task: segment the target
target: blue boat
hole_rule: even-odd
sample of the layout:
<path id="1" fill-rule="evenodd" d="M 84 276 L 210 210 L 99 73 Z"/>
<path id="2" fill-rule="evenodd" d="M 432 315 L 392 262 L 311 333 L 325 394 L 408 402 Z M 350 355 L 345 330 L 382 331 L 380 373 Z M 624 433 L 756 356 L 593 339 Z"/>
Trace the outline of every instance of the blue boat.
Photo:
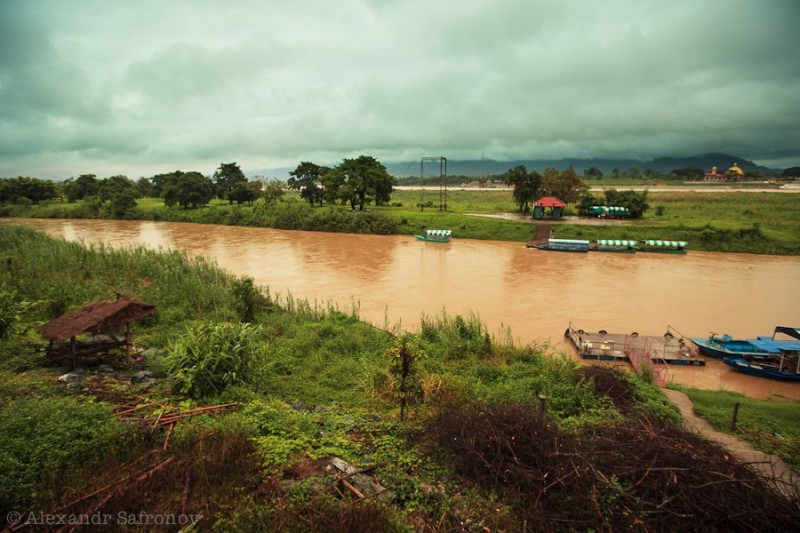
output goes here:
<path id="1" fill-rule="evenodd" d="M 746 374 L 769 379 L 787 381 L 800 382 L 800 357 L 797 355 L 787 355 L 783 354 L 780 356 L 766 358 L 762 357 L 747 358 L 740 356 L 733 356 L 727 357 L 722 361 L 731 367 L 735 370 Z"/>
<path id="2" fill-rule="evenodd" d="M 772 379 L 791 381 L 800 381 L 800 328 L 777 326 L 774 331 L 772 336 L 760 336 L 754 339 L 733 339 L 727 335 L 716 337 L 714 333 L 708 339 L 696 338 L 691 339 L 702 352 L 713 357 L 723 357 L 723 361 L 737 371 L 747 374 Z M 779 334 L 789 338 L 779 338 Z"/>
<path id="3" fill-rule="evenodd" d="M 590 241 L 586 240 L 564 239 L 557 239 L 551 238 L 544 242 L 531 242 L 525 246 L 535 248 L 542 250 L 555 251 L 582 252 L 588 252 Z"/>
<path id="4" fill-rule="evenodd" d="M 740 339 L 734 339 L 726 333 L 718 337 L 716 333 L 712 333 L 706 338 L 690 338 L 696 344 L 701 352 L 708 356 L 720 359 L 733 356 L 769 356 L 770 352 L 764 350 L 753 344 L 750 340 Z"/>

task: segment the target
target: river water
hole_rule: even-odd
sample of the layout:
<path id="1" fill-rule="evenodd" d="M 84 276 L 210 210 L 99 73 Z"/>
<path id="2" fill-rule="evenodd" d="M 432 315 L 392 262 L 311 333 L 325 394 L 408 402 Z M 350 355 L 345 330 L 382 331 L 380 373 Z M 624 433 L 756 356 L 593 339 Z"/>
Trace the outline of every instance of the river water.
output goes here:
<path id="1" fill-rule="evenodd" d="M 420 242 L 412 237 L 339 234 L 225 226 L 141 221 L 1 219 L 5 223 L 23 223 L 56 237 L 117 245 L 141 244 L 151 248 L 177 248 L 214 258 L 221 267 L 269 287 L 272 293 L 306 299 L 323 305 L 336 304 L 345 312 L 357 305 L 361 318 L 380 327 L 399 325 L 404 329 L 415 330 L 422 315 L 477 313 L 493 334 L 507 327 L 519 342 L 543 342 L 574 356 L 572 349 L 562 338 L 569 323 L 585 330 L 662 335 L 668 326 L 689 337 L 705 337 L 712 331 L 743 338 L 770 334 L 776 325 L 800 326 L 800 258 L 743 254 L 726 254 L 690 251 L 687 255 L 548 252 L 526 248 L 520 243 L 456 239 L 446 244 Z M 739 391 L 754 397 L 780 396 L 800 400 L 800 384 L 775 382 L 738 373 L 711 359 L 706 367 L 668 367 L 667 381 L 705 388 Z"/>

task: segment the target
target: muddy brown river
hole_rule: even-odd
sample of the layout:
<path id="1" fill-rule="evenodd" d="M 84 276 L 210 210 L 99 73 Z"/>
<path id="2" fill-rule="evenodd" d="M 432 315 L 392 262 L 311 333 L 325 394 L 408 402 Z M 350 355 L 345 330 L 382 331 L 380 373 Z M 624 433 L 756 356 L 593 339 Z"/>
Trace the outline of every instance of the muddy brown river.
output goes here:
<path id="1" fill-rule="evenodd" d="M 739 337 L 769 336 L 776 325 L 800 326 L 800 258 L 742 254 L 727 254 L 691 251 L 687 255 L 547 252 L 526 248 L 519 243 L 457 239 L 445 244 L 420 242 L 412 237 L 339 234 L 224 226 L 138 221 L 1 219 L 3 223 L 23 223 L 56 237 L 117 245 L 141 244 L 153 248 L 177 248 L 216 259 L 219 265 L 235 274 L 252 276 L 257 283 L 269 287 L 272 294 L 306 299 L 321 305 L 334 304 L 346 312 L 357 306 L 362 318 L 380 327 L 399 325 L 402 329 L 415 330 L 422 315 L 477 313 L 493 334 L 508 327 L 518 342 L 545 342 L 575 357 L 571 346 L 563 342 L 563 332 L 570 323 L 585 330 L 662 335 L 669 326 L 688 337 L 706 336 L 712 331 Z M 717 360 L 709 360 L 707 367 L 668 367 L 667 381 L 704 388 L 734 390 L 755 397 L 778 396 L 800 400 L 800 384 L 776 382 L 736 373 Z"/>

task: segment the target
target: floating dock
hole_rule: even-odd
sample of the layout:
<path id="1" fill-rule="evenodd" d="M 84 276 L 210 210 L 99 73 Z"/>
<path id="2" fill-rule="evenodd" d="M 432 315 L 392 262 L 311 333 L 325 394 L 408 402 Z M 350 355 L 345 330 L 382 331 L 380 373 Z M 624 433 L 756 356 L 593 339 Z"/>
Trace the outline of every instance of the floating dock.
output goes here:
<path id="1" fill-rule="evenodd" d="M 629 334 L 609 333 L 603 330 L 594 333 L 575 328 L 571 323 L 565 332 L 565 336 L 571 340 L 581 357 L 588 360 L 629 362 L 637 366 L 642 362 L 661 364 L 698 366 L 705 366 L 707 360 L 700 356 L 695 345 L 669 327 L 664 335 L 660 336 L 639 335 L 636 331 Z"/>

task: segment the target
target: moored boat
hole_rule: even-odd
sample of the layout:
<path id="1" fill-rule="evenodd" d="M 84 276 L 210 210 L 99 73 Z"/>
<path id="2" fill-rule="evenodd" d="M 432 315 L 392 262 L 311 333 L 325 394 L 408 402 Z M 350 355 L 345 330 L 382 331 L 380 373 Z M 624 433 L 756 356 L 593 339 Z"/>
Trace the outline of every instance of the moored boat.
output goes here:
<path id="1" fill-rule="evenodd" d="M 451 238 L 452 234 L 451 230 L 442 230 L 430 229 L 425 231 L 425 235 L 414 235 L 417 239 L 425 241 L 442 243 L 449 242 Z"/>
<path id="2" fill-rule="evenodd" d="M 759 336 L 753 339 L 735 339 L 725 333 L 721 337 L 712 332 L 707 338 L 690 338 L 705 355 L 717 358 L 723 358 L 737 356 L 749 360 L 756 358 L 765 358 L 782 355 L 800 355 L 800 328 L 777 326 L 771 336 Z M 781 334 L 789 339 L 779 338 Z"/>
<path id="3" fill-rule="evenodd" d="M 723 362 L 730 366 L 735 370 L 746 374 L 769 379 L 800 382 L 800 356 L 781 354 L 780 356 L 760 357 L 751 357 L 747 358 L 740 356 L 730 356 L 723 359 Z"/>
<path id="4" fill-rule="evenodd" d="M 623 240 L 607 239 L 598 239 L 590 249 L 592 251 L 618 252 L 627 253 L 634 253 L 637 249 L 638 240 L 629 240 L 621 239 Z"/>
<path id="5" fill-rule="evenodd" d="M 700 351 L 708 356 L 720 359 L 733 356 L 768 356 L 769 352 L 758 348 L 748 340 L 744 339 L 733 339 L 730 335 L 726 334 L 719 336 L 712 332 L 708 337 L 702 338 L 701 337 L 691 338 L 692 342 L 697 345 Z"/>
<path id="6" fill-rule="evenodd" d="M 627 218 L 630 214 L 628 208 L 619 206 L 592 205 L 588 209 L 586 214 L 600 218 Z"/>
<path id="7" fill-rule="evenodd" d="M 681 241 L 659 240 L 647 239 L 649 240 L 642 240 L 639 247 L 641 251 L 665 253 L 671 253 L 684 254 L 688 245 L 688 241 Z"/>
<path id="8" fill-rule="evenodd" d="M 542 250 L 553 251 L 584 252 L 588 252 L 590 241 L 586 240 L 566 239 L 557 239 L 551 238 L 544 242 L 532 242 L 527 244 L 526 246 Z"/>

